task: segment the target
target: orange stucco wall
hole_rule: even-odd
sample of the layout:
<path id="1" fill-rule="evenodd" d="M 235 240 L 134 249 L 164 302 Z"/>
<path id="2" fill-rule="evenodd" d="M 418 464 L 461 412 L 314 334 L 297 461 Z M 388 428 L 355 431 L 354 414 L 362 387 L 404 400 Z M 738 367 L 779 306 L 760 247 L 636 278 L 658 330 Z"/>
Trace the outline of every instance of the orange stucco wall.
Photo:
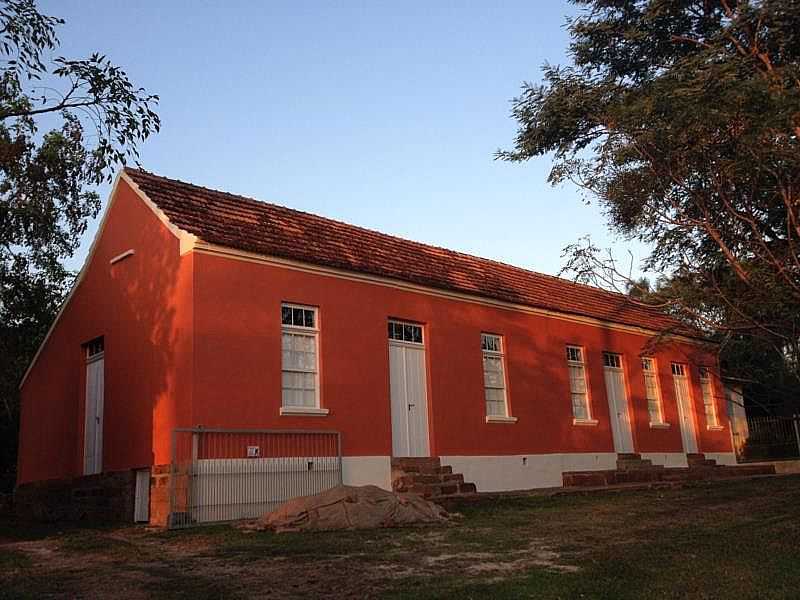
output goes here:
<path id="1" fill-rule="evenodd" d="M 392 447 L 386 322 L 389 317 L 415 321 L 425 326 L 431 454 L 452 456 L 587 452 L 614 452 L 602 367 L 602 351 L 620 352 L 624 357 L 635 448 L 637 452 L 683 452 L 670 361 L 689 362 L 699 448 L 703 452 L 731 452 L 731 443 L 721 390 L 715 392 L 721 431 L 706 430 L 697 365 L 714 365 L 714 358 L 695 346 L 675 343 L 660 347 L 656 355 L 668 429 L 650 429 L 639 357 L 649 340 L 648 336 L 369 283 L 192 251 L 180 257 L 178 240 L 122 179 L 88 268 L 22 388 L 19 483 L 82 474 L 85 368 L 81 345 L 98 336 L 105 335 L 105 384 L 104 471 L 169 463 L 172 429 L 177 426 L 340 430 L 345 456 L 390 456 Z M 325 417 L 280 416 L 281 386 L 280 309 L 282 301 L 319 306 L 321 404 L 331 412 Z M 510 411 L 519 420 L 513 424 L 486 424 L 480 342 L 481 331 L 504 335 Z M 565 351 L 567 343 L 585 347 L 594 426 L 573 426 Z M 108 259 L 132 248 L 136 254 L 112 266 Z"/>
<path id="2" fill-rule="evenodd" d="M 638 452 L 682 452 L 682 448 L 670 361 L 689 362 L 700 451 L 730 452 L 730 439 L 720 389 L 716 408 L 724 431 L 707 431 L 696 365 L 714 365 L 714 358 L 690 345 L 675 344 L 660 349 L 656 355 L 669 429 L 650 429 L 639 357 L 649 338 L 642 335 L 344 279 L 197 252 L 195 256 L 195 384 L 192 422 L 203 426 L 336 429 L 342 432 L 344 455 L 391 455 L 391 438 L 387 322 L 390 317 L 423 323 L 426 335 L 431 453 L 437 455 L 491 455 L 569 452 L 614 452 L 602 367 L 603 350 L 623 353 L 634 426 L 634 443 Z M 321 404 L 331 412 L 325 417 L 280 416 L 281 393 L 280 308 L 282 301 L 319 306 Z M 516 424 L 486 424 L 480 342 L 482 330 L 505 336 L 510 412 L 519 419 Z M 565 351 L 566 344 L 582 345 L 586 349 L 592 411 L 599 424 L 591 427 L 573 425 Z"/>
<path id="3" fill-rule="evenodd" d="M 169 432 L 181 418 L 180 410 L 187 410 L 191 399 L 191 303 L 193 256 L 179 257 L 178 240 L 122 180 L 106 217 L 103 233 L 97 242 L 92 259 L 21 390 L 22 409 L 17 483 L 82 475 L 85 380 L 83 344 L 101 335 L 105 338 L 105 384 L 103 468 L 108 471 L 147 466 L 157 462 L 168 462 Z M 136 254 L 110 266 L 109 260 L 131 248 Z"/>

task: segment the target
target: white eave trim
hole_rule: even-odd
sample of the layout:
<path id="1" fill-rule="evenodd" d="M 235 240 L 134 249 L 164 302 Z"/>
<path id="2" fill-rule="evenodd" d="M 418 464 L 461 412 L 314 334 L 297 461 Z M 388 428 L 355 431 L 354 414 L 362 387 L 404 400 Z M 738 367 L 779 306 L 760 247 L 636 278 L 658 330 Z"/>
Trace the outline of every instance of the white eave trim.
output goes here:
<path id="1" fill-rule="evenodd" d="M 99 240 L 103 234 L 107 219 L 115 200 L 120 180 L 124 180 L 144 203 L 179 241 L 180 253 L 182 255 L 193 250 L 197 237 L 173 225 L 168 218 L 146 195 L 124 171 L 120 170 L 114 180 L 107 205 L 104 211 L 86 258 L 70 290 L 61 305 L 53 321 L 21 379 L 17 389 L 21 389 L 43 350 L 66 308 L 83 279 L 87 269 L 91 263 Z M 134 250 L 130 250 L 111 259 L 112 264 L 132 254 Z"/>
<path id="2" fill-rule="evenodd" d="M 184 255 L 193 249 L 198 239 L 195 235 L 188 232 L 174 225 L 167 216 L 145 193 L 128 174 L 121 170 L 119 177 L 123 178 L 137 195 L 151 210 L 156 216 L 165 226 L 180 242 L 180 256 Z"/>

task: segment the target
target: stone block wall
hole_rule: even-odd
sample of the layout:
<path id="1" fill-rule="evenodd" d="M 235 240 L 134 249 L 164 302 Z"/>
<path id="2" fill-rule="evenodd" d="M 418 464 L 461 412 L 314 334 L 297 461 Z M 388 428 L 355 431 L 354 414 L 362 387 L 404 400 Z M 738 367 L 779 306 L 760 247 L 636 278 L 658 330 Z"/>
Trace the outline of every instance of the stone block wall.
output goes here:
<path id="1" fill-rule="evenodd" d="M 103 523 L 112 522 L 132 523 L 134 518 L 135 482 L 135 471 L 127 470 L 79 477 L 70 479 L 38 481 L 18 486 L 15 492 L 14 503 L 18 518 L 52 522 L 57 521 L 82 521 Z"/>

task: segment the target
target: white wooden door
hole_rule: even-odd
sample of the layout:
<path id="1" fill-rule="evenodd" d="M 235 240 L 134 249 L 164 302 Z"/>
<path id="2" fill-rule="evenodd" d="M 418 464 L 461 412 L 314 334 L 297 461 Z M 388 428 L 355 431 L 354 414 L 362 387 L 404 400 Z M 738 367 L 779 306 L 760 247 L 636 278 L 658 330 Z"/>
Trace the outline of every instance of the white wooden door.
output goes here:
<path id="1" fill-rule="evenodd" d="M 607 353 L 604 357 L 604 372 L 605 384 L 607 393 L 615 452 L 620 453 L 632 453 L 634 450 L 628 406 L 625 387 L 624 375 L 621 365 L 621 356 L 614 354 Z"/>
<path id="2" fill-rule="evenodd" d="M 679 421 L 684 452 L 689 453 L 698 453 L 694 423 L 691 397 L 688 378 L 685 372 L 685 366 L 678 364 L 673 364 L 672 366 L 676 400 L 677 404 Z"/>
<path id="3" fill-rule="evenodd" d="M 135 490 L 134 513 L 134 522 L 149 522 L 149 505 L 150 483 L 150 469 L 143 469 L 136 471 Z"/>
<path id="4" fill-rule="evenodd" d="M 89 355 L 87 359 L 86 370 L 85 436 L 84 441 L 84 474 L 93 474 L 102 472 L 103 419 L 104 397 L 104 362 L 102 350 L 98 353 Z"/>
<path id="5" fill-rule="evenodd" d="M 425 356 L 425 349 L 421 339 L 421 326 L 411 325 L 420 329 L 419 334 L 415 331 L 411 337 L 420 341 L 389 339 L 390 388 L 392 423 L 392 454 L 397 457 L 429 457 L 428 413 Z"/>

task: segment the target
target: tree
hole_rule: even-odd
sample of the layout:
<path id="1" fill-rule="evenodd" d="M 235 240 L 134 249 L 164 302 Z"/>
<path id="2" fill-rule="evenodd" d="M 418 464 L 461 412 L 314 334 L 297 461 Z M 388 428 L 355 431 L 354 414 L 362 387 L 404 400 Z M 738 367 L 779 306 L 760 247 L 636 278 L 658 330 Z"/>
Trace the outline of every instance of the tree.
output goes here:
<path id="1" fill-rule="evenodd" d="M 523 161 L 550 153 L 555 156 L 550 182 L 572 181 L 602 205 L 612 230 L 626 238 L 645 242 L 652 249 L 641 267 L 659 278 L 657 293 L 643 293 L 633 300 L 659 305 L 723 342 L 723 358 L 735 374 L 747 375 L 756 362 L 747 360 L 743 347 L 766 353 L 797 391 L 800 380 L 800 0 L 573 0 L 582 10 L 569 24 L 571 66 L 544 66 L 544 84 L 524 84 L 521 95 L 513 100 L 512 114 L 519 126 L 512 150 L 498 151 L 498 159 Z M 568 246 L 566 270 L 582 280 L 625 292 L 636 283 L 614 258 L 586 241 Z M 740 350 L 725 355 L 726 348 L 735 346 Z"/>
<path id="2" fill-rule="evenodd" d="M 0 4 L 0 358 L 0 489 L 13 483 L 19 408 L 17 388 L 19 381 L 45 334 L 74 277 L 62 263 L 76 251 L 89 219 L 96 216 L 101 206 L 95 185 L 110 180 L 116 167 L 138 157 L 137 146 L 160 128 L 160 120 L 154 110 L 159 98 L 133 86 L 124 71 L 99 54 L 75 60 L 53 55 L 59 45 L 56 30 L 64 21 L 40 14 L 33 0 L 6 0 Z"/>

